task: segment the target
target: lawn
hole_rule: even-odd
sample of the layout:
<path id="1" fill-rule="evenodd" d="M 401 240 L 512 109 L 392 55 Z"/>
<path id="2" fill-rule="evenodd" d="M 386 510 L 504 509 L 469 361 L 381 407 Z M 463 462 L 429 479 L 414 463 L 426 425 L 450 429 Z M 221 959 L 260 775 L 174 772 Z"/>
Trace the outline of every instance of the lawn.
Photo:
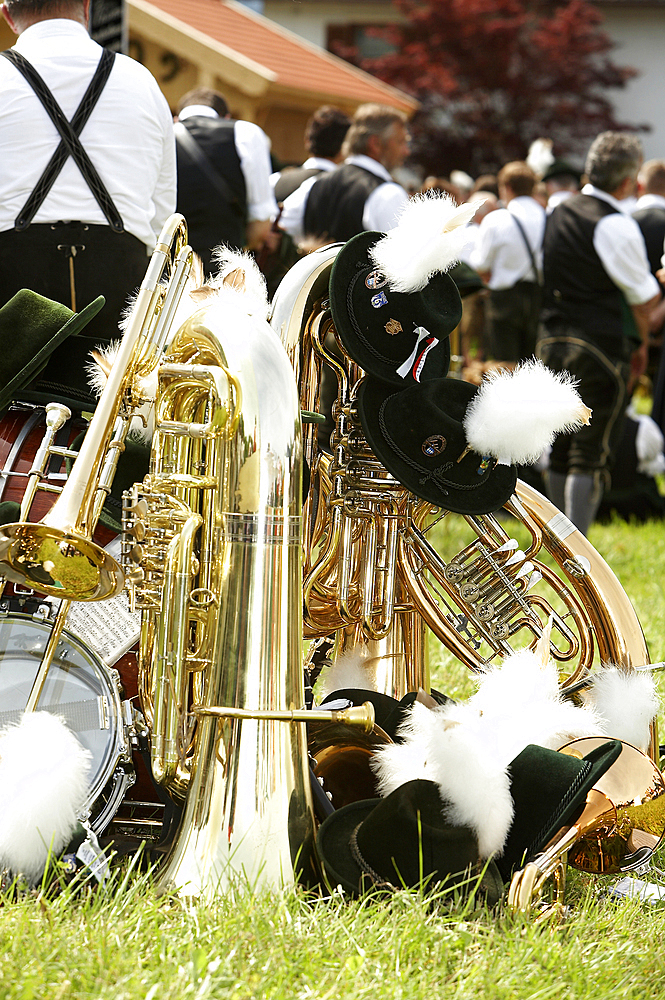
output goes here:
<path id="1" fill-rule="evenodd" d="M 242 886 L 207 905 L 188 906 L 167 897 L 155 898 L 149 873 L 134 862 L 115 871 L 112 883 L 97 891 L 65 892 L 49 898 L 42 893 L 0 905 L 0 997 L 15 1000 L 78 998 L 165 1000 L 188 998 L 428 998 L 502 998 L 597 1000 L 657 997 L 665 992 L 665 969 L 660 948 L 665 944 L 665 903 L 654 907 L 637 902 L 614 903 L 606 893 L 613 880 L 569 874 L 568 915 L 561 924 L 542 923 L 511 916 L 500 906 L 493 912 L 444 896 L 428 900 L 416 892 L 400 892 L 387 899 L 352 901 L 338 895 L 322 900 L 293 887 L 281 893 L 243 891 Z M 661 575 L 665 552 L 665 525 L 630 526 L 617 522 L 607 526 L 593 525 L 590 538 L 620 579 L 641 620 L 654 661 L 665 659 L 665 603 Z M 435 684 L 447 685 L 446 666 L 435 642 L 432 647 Z M 645 877 L 665 884 L 657 869 Z"/>

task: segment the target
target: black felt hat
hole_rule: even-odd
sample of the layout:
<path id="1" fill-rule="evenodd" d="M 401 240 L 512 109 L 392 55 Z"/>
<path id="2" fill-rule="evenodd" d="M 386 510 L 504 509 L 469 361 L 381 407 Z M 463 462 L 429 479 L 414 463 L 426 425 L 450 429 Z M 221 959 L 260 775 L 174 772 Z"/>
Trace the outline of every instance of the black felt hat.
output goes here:
<path id="1" fill-rule="evenodd" d="M 387 279 L 370 258 L 369 251 L 384 234 L 376 232 L 363 232 L 346 243 L 339 252 L 333 264 L 330 279 L 330 300 L 333 319 L 340 338 L 349 355 L 368 373 L 393 385 L 402 386 L 445 376 L 448 372 L 450 357 L 449 335 L 458 324 L 462 314 L 461 300 L 456 284 L 449 275 L 436 272 L 422 290 L 408 293 L 392 291 Z"/>
<path id="2" fill-rule="evenodd" d="M 375 712 L 375 724 L 395 741 L 397 731 L 401 724 L 409 718 L 409 711 L 418 697 L 418 691 L 409 692 L 398 700 L 384 693 L 367 689 L 349 688 L 332 691 L 321 703 L 321 709 L 329 702 L 344 699 L 351 702 L 354 706 L 359 706 L 368 701 L 372 702 Z M 439 705 L 449 704 L 451 699 L 439 692 L 433 691 L 429 696 Z"/>
<path id="3" fill-rule="evenodd" d="M 584 805 L 588 793 L 618 758 L 621 753 L 621 741 L 609 740 L 592 750 L 582 759 L 568 754 L 533 745 L 527 746 L 508 767 L 515 813 L 502 853 L 497 860 L 497 865 L 504 879 L 508 879 L 512 871 L 538 854 L 559 830 L 573 820 Z"/>
<path id="4" fill-rule="evenodd" d="M 578 183 L 581 179 L 581 171 L 574 167 L 569 162 L 562 159 L 555 159 L 545 172 L 541 178 L 542 182 L 558 177 L 569 175 L 576 179 Z"/>
<path id="5" fill-rule="evenodd" d="M 442 378 L 397 391 L 390 385 L 368 377 L 361 384 L 357 399 L 358 410 L 364 433 L 371 448 L 390 473 L 417 496 L 445 509 L 462 514 L 481 514 L 497 510 L 508 500 L 516 487 L 516 467 L 497 464 L 493 458 L 468 451 L 463 421 L 467 406 L 478 390 L 462 380 Z"/>
<path id="6" fill-rule="evenodd" d="M 332 813 L 318 829 L 317 847 L 329 881 L 333 886 L 340 885 L 354 896 L 375 889 L 395 889 L 421 886 L 434 887 L 443 882 L 445 887 L 470 886 L 474 875 L 479 876 L 484 866 L 480 862 L 476 835 L 470 827 L 451 824 L 443 818 L 443 805 L 437 785 L 431 781 L 417 779 L 405 783 L 384 799 L 370 799 L 352 803 Z M 480 884 L 491 904 L 497 901 L 503 886 L 492 861 L 487 866 Z"/>
<path id="7" fill-rule="evenodd" d="M 77 335 L 101 309 L 105 301 L 104 297 L 100 296 L 76 314 L 66 306 L 38 294 L 28 289 L 22 289 L 0 308 L 0 340 L 2 347 L 0 358 L 0 413 L 15 398 L 17 393 L 42 370 L 57 347 L 70 337 Z"/>

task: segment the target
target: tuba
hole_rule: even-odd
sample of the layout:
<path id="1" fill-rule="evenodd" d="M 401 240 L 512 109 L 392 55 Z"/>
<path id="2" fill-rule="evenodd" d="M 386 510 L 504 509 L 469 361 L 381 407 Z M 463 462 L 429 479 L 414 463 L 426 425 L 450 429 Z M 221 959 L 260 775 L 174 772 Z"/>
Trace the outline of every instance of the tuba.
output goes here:
<path id="1" fill-rule="evenodd" d="M 320 410 L 322 379 L 333 374 L 338 385 L 332 406 L 333 429 L 328 443 L 315 423 L 306 428 L 305 453 L 313 479 L 304 507 L 305 561 L 304 581 L 305 635 L 315 642 L 333 641 L 336 655 L 358 645 L 366 652 L 367 686 L 400 699 L 406 692 L 429 687 L 428 629 L 457 660 L 476 672 L 483 671 L 516 649 L 535 644 L 552 617 L 551 654 L 558 664 L 562 694 L 580 698 L 593 672 L 609 662 L 630 670 L 649 663 L 645 639 L 634 609 L 611 568 L 567 518 L 535 490 L 520 482 L 501 515 L 453 515 L 415 497 L 387 472 L 367 445 L 354 402 L 364 373 L 345 350 L 335 330 L 328 303 L 328 282 L 338 244 L 312 253 L 292 268 L 275 296 L 271 321 L 294 364 L 303 409 Z M 445 552 L 446 518 L 465 525 L 466 539 L 462 549 Z M 653 724 L 651 754 L 657 760 L 657 735 Z"/>

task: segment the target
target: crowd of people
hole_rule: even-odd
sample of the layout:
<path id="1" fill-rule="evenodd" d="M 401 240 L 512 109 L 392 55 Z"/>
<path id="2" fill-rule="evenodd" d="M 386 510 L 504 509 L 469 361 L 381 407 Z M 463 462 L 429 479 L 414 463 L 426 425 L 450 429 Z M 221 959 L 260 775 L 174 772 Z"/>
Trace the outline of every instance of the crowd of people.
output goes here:
<path id="1" fill-rule="evenodd" d="M 413 184 L 413 174 L 400 173 L 410 153 L 407 116 L 394 108 L 363 104 L 350 119 L 340 108 L 322 107 L 311 116 L 304 138 L 308 159 L 274 170 L 268 136 L 256 124 L 232 118 L 223 95 L 202 87 L 183 95 L 174 118 L 152 75 L 134 60 L 105 52 L 87 33 L 89 0 L 5 0 L 2 12 L 19 39 L 0 62 L 0 156 L 0 308 L 25 286 L 78 310 L 103 293 L 107 304 L 73 344 L 59 344 L 38 379 L 57 387 L 71 367 L 82 366 L 91 344 L 111 340 L 127 297 L 139 284 L 163 222 L 177 209 L 188 219 L 190 241 L 208 273 L 215 269 L 214 248 L 221 243 L 255 252 L 273 287 L 297 257 L 328 242 L 344 242 L 363 231 L 390 232 L 413 193 L 442 190 L 456 201 L 477 203 L 462 261 L 454 273 L 465 302 L 456 355 L 464 361 L 462 375 L 471 381 L 493 364 L 512 366 L 535 354 L 554 370 L 571 372 L 594 415 L 589 427 L 558 438 L 546 462 L 545 487 L 558 508 L 585 534 L 615 482 L 661 471 L 665 420 L 665 366 L 659 359 L 665 313 L 661 283 L 665 228 L 665 159 L 643 162 L 640 141 L 629 133 L 604 132 L 591 144 L 582 174 L 565 161 L 555 159 L 539 174 L 524 160 L 505 164 L 497 173 L 472 179 L 462 171 Z M 654 382 L 653 427 L 628 409 L 632 393 L 650 364 Z M 657 489 L 650 514 L 662 512 Z"/>

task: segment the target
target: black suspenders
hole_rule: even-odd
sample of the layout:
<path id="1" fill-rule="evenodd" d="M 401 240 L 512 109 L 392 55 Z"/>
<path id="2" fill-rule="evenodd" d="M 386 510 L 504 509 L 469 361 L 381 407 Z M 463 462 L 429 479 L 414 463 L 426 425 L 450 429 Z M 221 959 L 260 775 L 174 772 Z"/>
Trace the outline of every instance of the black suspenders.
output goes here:
<path id="1" fill-rule="evenodd" d="M 9 60 L 24 77 L 41 102 L 59 133 L 61 140 L 38 182 L 15 221 L 15 229 L 21 231 L 26 229 L 43 203 L 68 157 L 72 156 L 90 190 L 112 229 L 119 233 L 124 232 L 123 221 L 100 176 L 80 142 L 79 137 L 109 77 L 115 58 L 115 53 L 104 49 L 95 73 L 71 121 L 68 121 L 58 103 L 42 78 L 28 60 L 15 50 L 11 49 L 0 53 Z"/>

